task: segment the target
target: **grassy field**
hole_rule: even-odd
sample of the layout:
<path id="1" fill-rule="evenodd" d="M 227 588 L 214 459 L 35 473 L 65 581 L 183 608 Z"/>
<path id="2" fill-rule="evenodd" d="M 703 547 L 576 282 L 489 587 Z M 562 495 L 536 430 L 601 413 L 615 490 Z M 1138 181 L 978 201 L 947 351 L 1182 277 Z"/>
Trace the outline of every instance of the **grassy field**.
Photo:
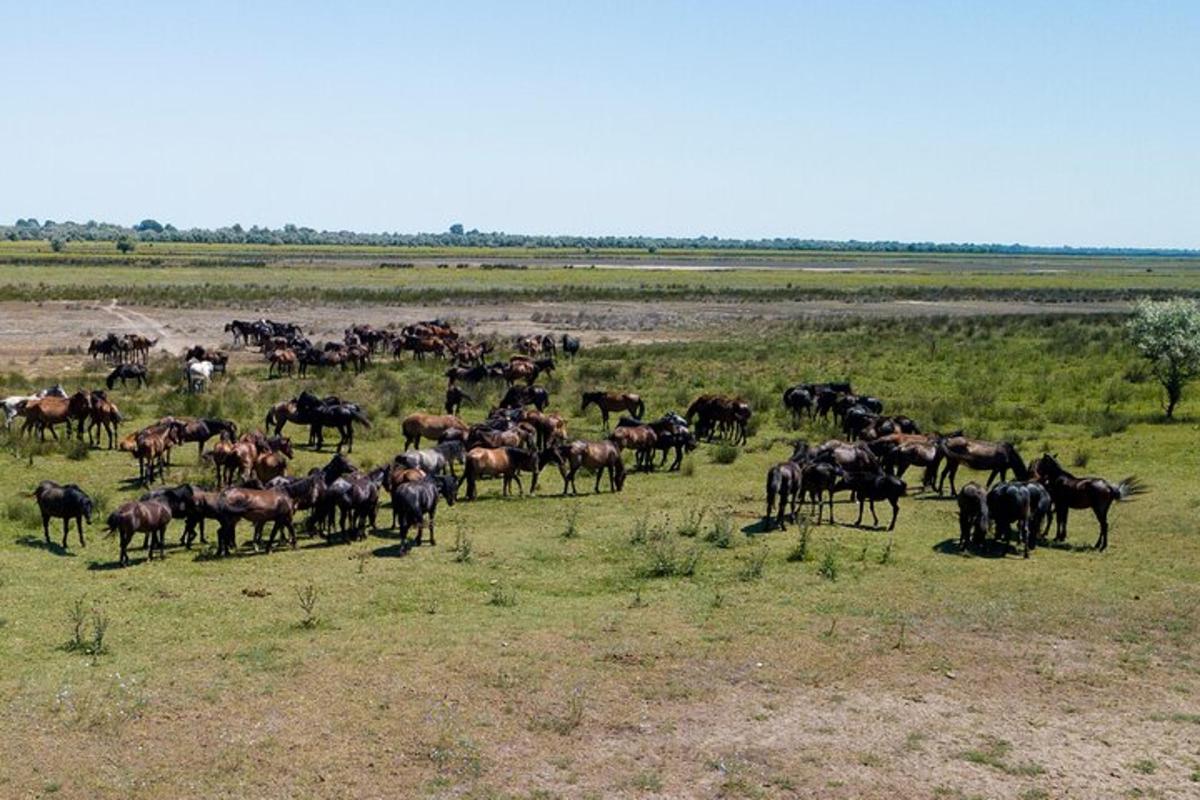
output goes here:
<path id="1" fill-rule="evenodd" d="M 1126 300 L 1139 296 L 1200 295 L 1200 261 L 1185 258 L 788 253 L 697 251 L 657 253 L 602 252 L 430 249 L 142 244 L 135 253 L 124 257 L 107 243 L 71 243 L 64 253 L 51 252 L 48 243 L 0 242 L 0 300 L 92 300 L 119 297 L 125 302 L 155 305 L 247 304 L 271 301 L 400 303 L 452 299 L 498 302 L 517 299 L 598 300 L 649 299 L 803 300 L 808 299 L 873 300 L 993 299 L 1053 302 Z M 646 262 L 675 269 L 644 269 Z"/>
<path id="2" fill-rule="evenodd" d="M 7 796 L 130 797 L 1184 797 L 1200 781 L 1200 680 L 1195 663 L 1200 588 L 1197 405 L 1186 403 L 1176 424 L 1161 423 L 1157 392 L 1122 339 L 1119 321 L 1045 318 L 779 327 L 706 342 L 595 347 L 551 377 L 552 408 L 567 414 L 573 436 L 599 437 L 599 417 L 578 414 L 579 391 L 595 387 L 637 389 L 653 414 L 682 407 L 701 391 L 738 391 L 755 409 L 754 436 L 731 464 L 717 463 L 717 447 L 702 445 L 679 473 L 631 474 L 624 494 L 560 498 L 558 473 L 548 469 L 535 497 L 503 499 L 490 483 L 479 501 L 441 510 L 438 544 L 402 556 L 388 530 L 349 546 L 302 538 L 299 550 L 218 560 L 173 546 L 166 561 L 115 569 L 116 542 L 91 529 L 87 548 L 44 546 L 29 491 L 42 478 L 79 482 L 111 508 L 130 495 L 135 466 L 125 454 L 7 438 L 0 486 L 0 757 L 0 794 Z M 1087 512 L 1072 514 L 1070 547 L 1038 549 L 1029 561 L 959 554 L 954 503 L 925 495 L 904 500 L 895 535 L 850 527 L 852 508 L 839 503 L 837 525 L 759 535 L 764 473 L 798 437 L 823 440 L 832 429 L 788 424 L 778 396 L 791 381 L 845 377 L 928 426 L 1012 439 L 1027 459 L 1048 450 L 1086 474 L 1143 476 L 1153 493 L 1114 510 L 1111 550 L 1091 552 L 1097 525 Z M 359 438 L 353 458 L 361 467 L 385 462 L 400 449 L 399 419 L 411 410 L 439 408 L 444 384 L 439 367 L 382 363 L 363 376 L 265 381 L 266 367 L 244 367 L 199 398 L 186 397 L 165 377 L 147 389 L 113 392 L 133 428 L 166 413 L 229 416 L 252 428 L 271 402 L 311 385 L 365 403 L 375 426 Z M 99 617 L 108 623 L 98 655 L 69 647 L 75 602 L 81 602 L 85 645 Z M 191 446 L 177 450 L 170 480 L 208 481 Z M 4 395 L 40 385 L 50 376 L 0 375 Z M 500 394 L 494 386 L 465 416 L 478 420 Z M 303 451 L 293 471 L 324 463 L 331 454 Z M 102 372 L 83 364 L 79 385 L 97 385 Z M 297 599 L 309 586 L 316 596 L 310 620 Z"/>

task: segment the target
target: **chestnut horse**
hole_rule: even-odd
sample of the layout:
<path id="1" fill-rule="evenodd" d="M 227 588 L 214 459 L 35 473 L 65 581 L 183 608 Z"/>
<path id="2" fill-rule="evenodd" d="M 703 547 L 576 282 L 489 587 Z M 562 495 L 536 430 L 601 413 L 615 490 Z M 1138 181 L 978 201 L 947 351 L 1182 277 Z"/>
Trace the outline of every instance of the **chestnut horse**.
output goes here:
<path id="1" fill-rule="evenodd" d="M 645 404 L 637 393 L 591 391 L 582 393 L 582 404 L 580 414 L 584 413 L 590 405 L 595 404 L 600 410 L 603 428 L 607 430 L 609 426 L 609 413 L 627 411 L 639 420 L 645 415 Z"/>
<path id="2" fill-rule="evenodd" d="M 1011 469 L 1016 479 L 1022 481 L 1028 479 L 1028 469 L 1012 444 L 1008 442 L 990 442 L 972 439 L 959 435 L 937 438 L 938 447 L 946 461 L 936 490 L 941 494 L 945 481 L 949 477 L 952 497 L 957 494 L 954 479 L 959 466 L 964 464 L 973 469 L 990 471 L 985 487 L 990 487 L 997 478 L 1003 482 Z"/>
<path id="3" fill-rule="evenodd" d="M 502 494 L 508 496 L 511 483 L 514 479 L 522 496 L 524 492 L 520 477 L 522 471 L 532 472 L 530 492 L 536 491 L 539 469 L 538 454 L 510 447 L 492 449 L 480 447 L 471 450 L 466 454 L 464 473 L 467 485 L 467 500 L 474 500 L 477 496 L 477 479 L 486 476 L 499 476 L 503 478 Z"/>
<path id="4" fill-rule="evenodd" d="M 419 413 L 409 414 L 402 422 L 402 431 L 405 437 L 405 450 L 418 448 L 422 437 L 438 440 L 448 431 L 457 429 L 467 433 L 469 429 L 468 425 L 455 415 L 438 415 Z"/>
<path id="5" fill-rule="evenodd" d="M 120 549 L 119 563 L 122 567 L 130 565 L 127 549 L 135 532 L 144 532 L 149 534 L 148 558 L 152 558 L 156 547 L 161 556 L 165 557 L 165 531 L 172 518 L 171 510 L 166 503 L 155 499 L 144 501 L 132 501 L 122 504 L 107 517 L 107 532 L 118 532 Z"/>

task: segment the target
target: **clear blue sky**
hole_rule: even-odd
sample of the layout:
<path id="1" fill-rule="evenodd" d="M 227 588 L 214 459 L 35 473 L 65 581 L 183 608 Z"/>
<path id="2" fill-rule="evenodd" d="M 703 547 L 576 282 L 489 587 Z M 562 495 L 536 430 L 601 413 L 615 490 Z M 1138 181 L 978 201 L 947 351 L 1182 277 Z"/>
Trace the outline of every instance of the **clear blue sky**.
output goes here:
<path id="1" fill-rule="evenodd" d="M 183 227 L 294 223 L 329 229 L 442 231 L 451 223 L 507 232 L 757 236 L 1200 247 L 1200 2 L 643 2 L 630 3 L 399 2 L 4 3 L 0 68 L 6 87 L 0 130 L 6 165 L 0 176 L 0 221 L 25 217 L 132 222 L 148 216 Z"/>

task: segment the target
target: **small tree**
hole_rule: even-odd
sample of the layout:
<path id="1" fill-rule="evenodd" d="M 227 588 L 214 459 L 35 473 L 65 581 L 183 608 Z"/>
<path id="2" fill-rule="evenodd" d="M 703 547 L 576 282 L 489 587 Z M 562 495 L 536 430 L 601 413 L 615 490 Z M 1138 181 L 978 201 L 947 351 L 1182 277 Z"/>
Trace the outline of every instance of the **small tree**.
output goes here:
<path id="1" fill-rule="evenodd" d="M 1167 418 L 1172 418 L 1174 410 L 1181 398 L 1184 386 L 1200 373 L 1200 308 L 1194 301 L 1179 298 L 1161 302 L 1144 300 L 1138 303 L 1128 327 L 1131 340 L 1141 355 L 1150 362 L 1152 371 L 1166 393 L 1165 411 Z"/>
<path id="2" fill-rule="evenodd" d="M 58 237 L 50 239 L 50 246 L 53 252 L 61 252 L 65 250 L 66 244 L 65 239 Z"/>
<path id="3" fill-rule="evenodd" d="M 134 240 L 127 236 L 121 236 L 116 243 L 116 248 L 122 253 L 128 254 L 134 250 L 136 246 Z"/>

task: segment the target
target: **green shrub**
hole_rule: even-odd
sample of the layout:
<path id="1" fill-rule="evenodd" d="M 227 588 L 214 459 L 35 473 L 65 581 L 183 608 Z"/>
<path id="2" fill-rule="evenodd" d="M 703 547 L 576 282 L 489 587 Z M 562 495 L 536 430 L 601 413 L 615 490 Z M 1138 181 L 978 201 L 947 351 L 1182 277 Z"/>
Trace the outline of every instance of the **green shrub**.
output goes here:
<path id="1" fill-rule="evenodd" d="M 720 443 L 711 448 L 711 458 L 714 463 L 726 465 L 734 463 L 740 454 L 739 448 L 729 443 Z"/>

